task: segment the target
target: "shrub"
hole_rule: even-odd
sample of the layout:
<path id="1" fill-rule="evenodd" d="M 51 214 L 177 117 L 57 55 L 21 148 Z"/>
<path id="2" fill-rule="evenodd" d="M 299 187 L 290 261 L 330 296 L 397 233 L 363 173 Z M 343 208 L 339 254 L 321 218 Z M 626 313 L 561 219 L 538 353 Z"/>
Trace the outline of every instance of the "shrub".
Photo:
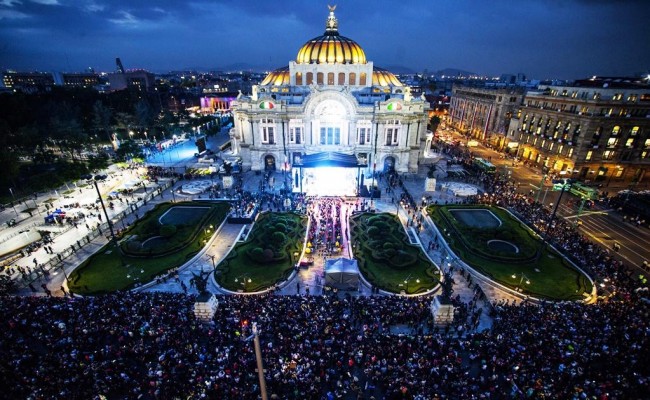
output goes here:
<path id="1" fill-rule="evenodd" d="M 370 238 L 378 238 L 381 236 L 381 232 L 379 228 L 374 226 L 372 226 L 368 228 L 367 232 Z"/>
<path id="2" fill-rule="evenodd" d="M 265 262 L 264 251 L 263 249 L 259 247 L 254 247 L 256 248 L 251 249 L 249 253 L 250 258 L 254 261 L 257 262 L 261 263 Z"/>
<path id="3" fill-rule="evenodd" d="M 263 250 L 263 256 L 264 262 L 269 262 L 273 260 L 275 254 L 273 250 L 268 248 Z"/>
<path id="4" fill-rule="evenodd" d="M 276 244 L 279 245 L 283 244 L 286 240 L 287 239 L 285 234 L 284 233 L 280 231 L 275 231 L 271 236 L 271 241 Z"/>
<path id="5" fill-rule="evenodd" d="M 174 235 L 177 231 L 177 227 L 174 225 L 161 225 L 160 228 L 159 233 L 160 231 L 160 236 L 168 238 Z"/>
<path id="6" fill-rule="evenodd" d="M 130 241 L 126 242 L 126 247 L 127 251 L 133 252 L 137 252 L 141 250 L 142 248 L 142 242 L 141 242 L 138 240 L 128 240 Z"/>

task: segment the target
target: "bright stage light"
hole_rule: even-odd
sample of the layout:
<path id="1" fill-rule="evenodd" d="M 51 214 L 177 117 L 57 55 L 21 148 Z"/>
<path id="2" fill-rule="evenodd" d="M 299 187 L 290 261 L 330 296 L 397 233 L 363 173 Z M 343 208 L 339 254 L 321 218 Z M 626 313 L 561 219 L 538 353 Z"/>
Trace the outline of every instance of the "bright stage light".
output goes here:
<path id="1" fill-rule="evenodd" d="M 314 196 L 354 196 L 356 193 L 356 187 L 357 169 L 353 168 L 333 167 L 318 167 L 316 168 L 305 168 L 303 172 L 303 181 L 302 189 L 307 195 Z M 294 191 L 300 191 L 300 184 L 298 187 L 294 187 Z"/>

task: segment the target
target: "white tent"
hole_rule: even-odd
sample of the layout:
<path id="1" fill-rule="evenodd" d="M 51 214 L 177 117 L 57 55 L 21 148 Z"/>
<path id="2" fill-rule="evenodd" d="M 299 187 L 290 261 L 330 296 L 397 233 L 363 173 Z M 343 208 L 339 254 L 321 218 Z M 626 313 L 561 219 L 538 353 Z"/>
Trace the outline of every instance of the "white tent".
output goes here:
<path id="1" fill-rule="evenodd" d="M 359 284 L 359 271 L 357 261 L 352 259 L 342 258 L 338 258 L 336 259 L 327 259 L 325 267 L 325 284 L 330 287 L 334 287 L 340 290 L 358 290 Z"/>

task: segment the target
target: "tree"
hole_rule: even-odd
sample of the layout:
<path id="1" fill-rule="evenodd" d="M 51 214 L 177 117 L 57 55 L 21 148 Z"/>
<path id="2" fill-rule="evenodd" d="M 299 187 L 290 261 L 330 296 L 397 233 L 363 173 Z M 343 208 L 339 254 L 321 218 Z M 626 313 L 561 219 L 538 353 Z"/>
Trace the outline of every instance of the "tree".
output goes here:
<path id="1" fill-rule="evenodd" d="M 93 126 L 96 131 L 101 133 L 105 135 L 106 139 L 110 142 L 112 138 L 110 132 L 111 125 L 111 121 L 113 113 L 111 109 L 107 107 L 98 99 L 93 106 Z"/>
<path id="2" fill-rule="evenodd" d="M 441 121 L 439 117 L 435 115 L 431 117 L 431 118 L 428 125 L 428 128 L 430 131 L 435 133 L 435 132 Z"/>

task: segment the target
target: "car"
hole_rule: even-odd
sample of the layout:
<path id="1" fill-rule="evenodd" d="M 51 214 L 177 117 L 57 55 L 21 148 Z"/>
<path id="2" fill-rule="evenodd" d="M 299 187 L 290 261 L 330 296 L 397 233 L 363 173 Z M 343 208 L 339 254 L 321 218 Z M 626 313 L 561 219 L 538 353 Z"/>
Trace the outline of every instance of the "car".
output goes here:
<path id="1" fill-rule="evenodd" d="M 100 181 L 106 180 L 108 177 L 108 175 L 104 174 L 97 174 L 99 175 L 95 175 L 94 179 Z"/>
<path id="2" fill-rule="evenodd" d="M 84 174 L 83 176 L 82 174 L 80 178 L 85 180 L 89 180 L 93 179 L 93 176 L 90 174 Z"/>

